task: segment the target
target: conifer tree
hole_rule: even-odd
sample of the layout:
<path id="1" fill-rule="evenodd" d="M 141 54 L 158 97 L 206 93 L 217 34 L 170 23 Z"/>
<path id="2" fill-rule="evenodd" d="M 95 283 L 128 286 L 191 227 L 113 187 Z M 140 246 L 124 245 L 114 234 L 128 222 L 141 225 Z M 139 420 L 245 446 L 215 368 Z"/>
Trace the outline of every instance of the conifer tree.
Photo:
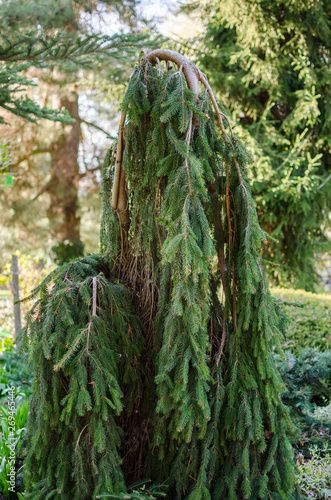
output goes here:
<path id="1" fill-rule="evenodd" d="M 316 263 L 322 264 L 318 256 L 330 253 L 331 243 L 328 234 L 330 224 L 331 190 L 330 186 L 331 176 L 330 147 L 331 136 L 330 109 L 331 104 L 329 83 L 330 77 L 331 37 L 330 23 L 331 15 L 331 3 L 323 0 L 308 2 L 304 0 L 289 1 L 243 0 L 210 0 L 199 2 L 187 2 L 187 10 L 196 9 L 204 25 L 194 57 L 198 58 L 200 66 L 207 73 L 215 93 L 231 114 L 236 134 L 243 138 L 254 156 L 255 163 L 251 173 L 251 185 L 259 216 L 261 226 L 280 241 L 264 249 L 266 259 L 277 262 L 278 266 L 268 265 L 268 272 L 278 284 L 313 290 L 320 277 L 316 270 Z"/>
<path id="2" fill-rule="evenodd" d="M 50 0 L 46 3 L 42 0 L 29 0 L 25 2 L 15 2 L 15 10 L 11 0 L 4 0 L 0 6 L 0 61 L 0 105 L 7 111 L 2 115 L 5 121 L 18 124 L 23 122 L 10 115 L 8 111 L 35 123 L 39 117 L 65 122 L 57 125 L 45 124 L 44 134 L 32 124 L 27 124 L 13 134 L 13 127 L 2 127 L 2 133 L 10 144 L 13 171 L 20 172 L 23 160 L 28 168 L 22 176 L 18 174 L 13 187 L 5 198 L 7 213 L 3 220 L 3 225 L 11 227 L 15 219 L 16 228 L 32 224 L 33 231 L 37 230 L 36 219 L 47 218 L 39 227 L 49 231 L 54 254 L 60 263 L 83 254 L 84 244 L 97 246 L 97 229 L 90 239 L 86 237 L 80 226 L 80 208 L 87 210 L 86 203 L 91 204 L 91 200 L 87 199 L 85 186 L 83 190 L 79 189 L 84 182 L 89 191 L 99 191 L 98 172 L 103 162 L 92 165 L 87 158 L 79 166 L 79 147 L 91 149 L 86 138 L 86 125 L 91 131 L 94 124 L 86 117 L 88 123 L 82 126 L 84 104 L 79 103 L 79 95 L 90 92 L 91 80 L 98 80 L 98 86 L 107 86 L 108 98 L 114 98 L 116 84 L 110 85 L 109 78 L 114 79 L 120 72 L 130 74 L 130 60 L 134 61 L 140 46 L 152 43 L 145 33 L 124 34 L 117 26 L 117 33 L 110 36 L 100 33 L 100 26 L 95 22 L 96 12 L 110 10 L 108 14 L 111 22 L 125 13 L 128 2 L 118 2 L 114 0 L 101 0 L 91 5 L 90 1 Z M 6 248 L 17 245 L 11 236 Z M 96 155 L 104 156 L 103 143 Z M 50 103 L 62 111 L 49 110 Z M 84 196 L 84 207 L 80 206 L 79 200 Z M 22 192 L 28 185 L 28 189 L 22 197 Z M 29 68 L 28 79 L 24 74 Z M 88 171 L 87 164 L 93 167 Z M 33 81 L 36 89 L 31 88 Z"/>
<path id="3" fill-rule="evenodd" d="M 123 35 L 108 36 L 86 35 L 74 37 L 64 30 L 56 33 L 52 36 L 41 31 L 36 30 L 23 33 L 5 34 L 0 35 L 0 87 L 1 91 L 0 102 L 0 107 L 7 111 L 31 121 L 35 121 L 39 118 L 68 122 L 73 122 L 68 113 L 62 113 L 45 107 L 41 108 L 36 102 L 24 95 L 27 86 L 35 85 L 23 73 L 32 65 L 41 68 L 60 62 L 72 67 L 90 66 L 94 57 L 100 55 L 112 56 L 117 59 L 123 51 L 128 50 L 136 40 L 134 37 Z M 5 123 L 4 118 L 0 116 L 0 123 Z"/>
<path id="4" fill-rule="evenodd" d="M 205 75 L 182 55 L 168 50 L 157 50 L 141 58 L 130 79 L 124 100 L 118 140 L 106 157 L 103 175 L 103 216 L 101 226 L 101 254 L 76 261 L 53 272 L 34 293 L 41 295 L 28 317 L 24 337 L 24 344 L 36 373 L 30 409 L 25 470 L 28 498 L 156 498 L 165 494 L 168 499 L 286 500 L 299 498 L 295 483 L 291 441 L 295 431 L 281 397 L 284 387 L 273 360 L 273 350 L 280 350 L 279 318 L 265 275 L 261 250 L 268 237 L 259 225 L 247 175 L 252 159 L 240 140 L 233 135 L 229 120 L 219 108 Z"/>

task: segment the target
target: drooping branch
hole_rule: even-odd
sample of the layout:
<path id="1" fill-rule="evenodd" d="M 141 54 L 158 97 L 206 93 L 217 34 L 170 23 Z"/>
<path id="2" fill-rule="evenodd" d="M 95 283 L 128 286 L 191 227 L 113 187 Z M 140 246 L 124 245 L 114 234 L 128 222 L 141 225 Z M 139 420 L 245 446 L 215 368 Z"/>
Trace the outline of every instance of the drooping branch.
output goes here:
<path id="1" fill-rule="evenodd" d="M 188 86 L 195 94 L 199 95 L 199 71 L 195 64 L 187 59 L 186 57 L 174 51 L 161 49 L 156 49 L 145 56 L 142 61 L 150 61 L 153 65 L 158 63 L 158 59 L 161 61 L 169 61 L 175 64 L 180 68 L 181 66 L 185 76 Z"/>
<path id="2" fill-rule="evenodd" d="M 158 49 L 151 52 L 143 58 L 149 61 L 153 64 L 158 64 L 160 68 L 160 60 L 170 61 L 182 68 L 189 88 L 198 95 L 199 93 L 199 82 L 198 77 L 199 71 L 195 64 L 190 61 L 184 56 L 174 51 Z M 123 133 L 123 129 L 126 115 L 122 112 L 119 128 L 116 163 L 114 176 L 112 198 L 112 207 L 116 210 L 119 204 L 124 208 L 127 204 L 127 200 L 126 189 L 123 189 L 125 180 L 120 182 L 122 168 L 121 170 L 124 146 Z M 122 199 L 119 193 L 120 184 L 122 188 L 121 191 L 124 198 Z"/>
<path id="3" fill-rule="evenodd" d="M 226 133 L 223 122 L 223 117 L 227 122 L 231 131 L 231 135 L 233 138 L 233 133 L 230 121 L 226 115 L 220 111 L 220 110 L 213 92 L 205 75 L 194 63 L 179 53 L 170 50 L 156 49 L 144 57 L 142 61 L 147 60 L 156 65 L 161 60 L 169 61 L 175 63 L 178 67 L 182 67 L 188 86 L 195 94 L 199 95 L 199 81 L 203 84 L 209 95 L 213 105 L 220 124 L 221 129 L 224 140 L 226 140 Z"/>
<path id="4" fill-rule="evenodd" d="M 122 113 L 119 127 L 116 162 L 113 185 L 112 198 L 112 207 L 119 212 L 118 213 L 122 230 L 123 228 L 123 223 L 128 229 L 129 223 L 128 202 L 125 178 L 125 174 L 122 168 L 122 162 L 124 147 L 123 129 L 126 115 Z M 190 61 L 184 56 L 174 51 L 168 50 L 157 49 L 145 56 L 143 60 L 149 61 L 153 64 L 158 64 L 160 68 L 160 61 L 163 60 L 175 63 L 178 67 L 182 67 L 188 86 L 198 97 L 199 93 L 199 71 L 195 64 Z"/>
<path id="5" fill-rule="evenodd" d="M 229 141 L 223 122 L 223 118 L 227 121 L 231 134 L 230 143 L 233 138 L 233 134 L 231 125 L 227 116 L 223 113 L 220 110 L 212 90 L 206 77 L 197 67 L 194 63 L 178 52 L 162 49 L 157 49 L 144 56 L 141 62 L 143 64 L 148 61 L 153 65 L 157 65 L 161 71 L 161 65 L 160 61 L 164 61 L 176 64 L 183 72 L 189 89 L 199 97 L 199 81 L 203 84 L 209 95 L 217 116 L 220 126 L 224 142 Z M 122 168 L 122 164 L 124 145 L 123 129 L 125 121 L 125 113 L 123 113 L 120 121 L 118 138 L 117 151 L 112 197 L 112 207 L 117 211 L 121 228 L 121 232 L 126 234 L 128 230 L 130 222 L 129 218 L 127 189 L 124 170 Z M 221 272 L 223 284 L 225 284 L 224 271 L 224 258 L 219 253 L 219 265 Z M 213 193 L 217 192 L 216 185 L 210 188 Z M 215 213 L 216 220 L 219 222 Z"/>

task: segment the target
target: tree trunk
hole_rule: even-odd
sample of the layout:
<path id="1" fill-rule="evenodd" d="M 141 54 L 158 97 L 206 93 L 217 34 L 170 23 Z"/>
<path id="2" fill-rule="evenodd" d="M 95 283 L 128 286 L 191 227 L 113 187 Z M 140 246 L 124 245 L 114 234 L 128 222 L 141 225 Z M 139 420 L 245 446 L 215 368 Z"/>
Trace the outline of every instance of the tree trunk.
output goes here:
<path id="1" fill-rule="evenodd" d="M 80 219 L 77 215 L 78 203 L 79 168 L 77 159 L 78 155 L 80 134 L 80 128 L 78 112 L 78 96 L 76 92 L 72 92 L 61 99 L 61 104 L 76 121 L 72 124 L 63 125 L 61 135 L 53 144 L 51 155 L 51 179 L 47 190 L 50 195 L 50 206 L 47 212 L 50 224 L 51 233 L 61 244 L 67 240 L 71 242 L 80 242 Z"/>

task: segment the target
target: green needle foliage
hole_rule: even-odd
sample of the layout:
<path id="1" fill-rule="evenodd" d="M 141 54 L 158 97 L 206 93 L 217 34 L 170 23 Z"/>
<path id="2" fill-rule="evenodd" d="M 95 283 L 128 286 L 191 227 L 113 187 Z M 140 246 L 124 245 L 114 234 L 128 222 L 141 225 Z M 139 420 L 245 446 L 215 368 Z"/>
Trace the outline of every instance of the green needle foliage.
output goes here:
<path id="1" fill-rule="evenodd" d="M 29 345 L 29 360 L 35 372 L 32 388 L 33 394 L 29 401 L 29 418 L 26 438 L 28 450 L 25 466 L 26 497 L 33 499 L 59 498 L 64 499 L 91 499 L 103 491 L 120 493 L 125 490 L 118 449 L 120 445 L 121 430 L 114 419 L 121 411 L 123 394 L 119 385 L 119 379 L 134 386 L 134 377 L 130 373 L 134 361 L 140 351 L 141 339 L 139 319 L 133 312 L 129 293 L 123 285 L 111 283 L 104 259 L 91 256 L 58 268 L 46 278 L 34 293 L 41 294 L 27 317 L 27 325 L 23 332 L 24 343 Z M 93 314 L 93 279 L 98 295 L 97 313 Z"/>
<path id="2" fill-rule="evenodd" d="M 26 344 L 32 364 L 37 369 L 31 411 L 26 475 L 29 491 L 48 491 L 56 498 L 92 498 L 100 491 L 114 498 L 132 498 L 125 490 L 132 482 L 150 479 L 154 485 L 166 483 L 168 499 L 286 500 L 298 498 L 294 477 L 295 469 L 290 440 L 297 433 L 280 398 L 285 389 L 276 367 L 272 351 L 280 351 L 280 319 L 269 291 L 261 254 L 268 237 L 259 225 L 248 177 L 251 159 L 241 141 L 233 136 L 228 125 L 222 125 L 222 136 L 217 132 L 210 97 L 204 90 L 198 97 L 189 87 L 182 68 L 165 70 L 143 58 L 134 69 L 122 106 L 126 119 L 116 157 L 116 147 L 111 148 L 106 158 L 103 179 L 104 210 L 101 226 L 101 257 L 86 258 L 55 271 L 39 289 L 41 297 L 28 317 Z M 122 163 L 126 186 L 120 183 L 118 208 L 113 210 L 110 201 L 114 164 Z M 90 382 L 101 385 L 102 394 L 113 404 L 106 406 L 102 439 L 96 432 L 97 422 L 104 418 L 103 409 Z M 136 382 L 125 387 L 125 378 L 119 377 L 125 358 Z M 97 316 L 90 315 L 93 296 L 92 276 L 98 279 Z M 117 423 L 125 433 L 121 443 L 114 438 L 119 434 Z M 112 291 L 116 286 L 120 291 L 115 302 Z M 129 213 L 129 225 L 124 222 L 123 212 Z M 107 467 L 112 467 L 111 478 L 104 474 Z"/>
<path id="3" fill-rule="evenodd" d="M 111 36 L 90 35 L 74 36 L 65 30 L 59 30 L 52 35 L 40 30 L 36 30 L 22 33 L 17 32 L 0 35 L 0 107 L 9 112 L 33 122 L 40 118 L 72 123 L 72 118 L 66 113 L 44 107 L 40 107 L 37 103 L 27 96 L 25 92 L 27 88 L 36 85 L 24 75 L 31 65 L 41 69 L 50 68 L 61 63 L 61 68 L 70 71 L 78 67 L 89 68 L 110 60 L 122 60 L 130 54 L 135 52 L 138 46 L 146 40 L 145 36 L 138 36 L 118 34 Z M 0 116 L 0 123 L 5 123 L 4 118 Z"/>
<path id="4" fill-rule="evenodd" d="M 294 287 L 313 291 L 314 283 L 320 278 L 316 273 L 316 255 L 330 251 L 330 240 L 326 237 L 330 224 L 331 190 L 330 186 L 331 176 L 330 147 L 331 130 L 330 113 L 330 77 L 331 33 L 330 29 L 331 3 L 325 0 L 310 2 L 303 0 L 211 0 L 207 2 L 188 2 L 187 9 L 198 8 L 205 25 L 200 46 L 199 63 L 207 72 L 215 92 L 228 109 L 236 123 L 235 131 L 245 142 L 254 155 L 255 164 L 250 173 L 252 188 L 262 227 L 279 240 L 279 244 L 271 244 L 265 251 L 266 258 L 277 262 L 279 266 L 268 265 L 270 274 L 278 284 L 288 287 L 290 282 Z"/>

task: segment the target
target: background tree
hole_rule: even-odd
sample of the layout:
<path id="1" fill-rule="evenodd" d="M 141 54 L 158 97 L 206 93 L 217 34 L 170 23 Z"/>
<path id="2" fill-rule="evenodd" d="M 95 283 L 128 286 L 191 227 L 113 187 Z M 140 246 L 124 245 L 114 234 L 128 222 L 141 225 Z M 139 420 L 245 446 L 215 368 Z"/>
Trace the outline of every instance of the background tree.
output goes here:
<path id="1" fill-rule="evenodd" d="M 34 29 L 38 22 L 44 31 L 44 37 L 52 39 L 60 29 L 66 28 L 66 38 L 72 40 L 72 44 L 83 39 L 89 40 L 87 52 L 91 57 L 79 58 L 74 50 L 68 50 L 67 63 L 60 66 L 48 63 L 46 70 L 40 63 L 37 70 L 29 71 L 30 75 L 38 79 L 41 94 L 38 98 L 62 108 L 74 118 L 74 122 L 66 125 L 46 126 L 44 134 L 40 134 L 40 129 L 29 127 L 30 133 L 18 123 L 19 130 L 14 139 L 11 133 L 12 168 L 17 170 L 22 164 L 26 166 L 26 176 L 18 178 L 10 193 L 6 190 L 7 201 L 13 196 L 12 205 L 5 207 L 8 215 L 7 223 L 11 227 L 15 221 L 26 229 L 28 219 L 33 224 L 38 218 L 38 210 L 43 205 L 42 236 L 50 242 L 50 236 L 46 237 L 45 228 L 49 227 L 53 244 L 58 241 L 57 252 L 60 259 L 65 259 L 81 253 L 83 247 L 80 234 L 80 208 L 78 202 L 78 187 L 83 178 L 91 179 L 85 184 L 84 192 L 99 189 L 98 171 L 106 136 L 100 141 L 101 147 L 95 155 L 92 169 L 85 159 L 84 169 L 79 169 L 78 161 L 82 138 L 81 121 L 79 114 L 79 95 L 90 93 L 89 101 L 93 92 L 89 92 L 90 85 L 96 85 L 97 78 L 101 84 L 100 95 L 111 94 L 109 82 L 120 74 L 124 75 L 129 71 L 130 59 L 141 43 L 146 43 L 146 37 L 138 34 L 139 28 L 133 29 L 131 25 L 135 14 L 134 3 L 99 2 L 92 5 L 67 1 L 62 3 L 60 8 L 57 1 L 51 16 L 38 1 L 19 3 L 13 16 L 12 1 L 2 4 L 4 29 L 10 34 L 14 30 L 19 32 L 26 29 L 27 25 Z M 97 24 L 98 8 L 105 19 L 112 22 L 119 19 L 125 30 L 124 22 L 129 24 L 132 33 L 113 35 L 101 35 Z M 86 127 L 98 129 L 102 133 L 104 129 L 86 119 Z M 93 58 L 94 73 L 99 72 L 100 77 L 88 78 Z M 53 49 L 53 53 L 63 55 L 63 51 Z M 95 239 L 93 243 L 97 244 L 97 232 L 94 224 Z M 78 75 L 79 68 L 85 68 L 85 72 Z M 30 184 L 33 191 L 29 193 L 26 188 Z M 78 79 L 84 82 L 79 88 Z M 49 204 L 48 208 L 44 207 L 47 199 Z M 116 89 L 117 82 L 111 86 Z M 24 189 L 26 196 L 21 196 Z M 11 237 L 10 246 L 14 243 Z M 7 129 L 4 134 L 9 136 Z M 95 117 L 99 113 L 94 111 Z"/>
<path id="2" fill-rule="evenodd" d="M 264 250 L 266 258 L 277 263 L 278 267 L 268 266 L 270 274 L 277 283 L 312 289 L 316 280 L 316 257 L 331 247 L 326 235 L 330 226 L 331 188 L 330 132 L 331 123 L 329 118 L 331 108 L 330 81 L 331 17 L 330 2 L 322 0 L 313 3 L 300 0 L 294 2 L 288 1 L 240 0 L 220 2 L 216 0 L 199 5 L 201 15 L 204 20 L 205 31 L 196 56 L 207 72 L 220 100 L 231 114 L 236 132 L 244 140 L 255 159 L 255 165 L 250 174 L 261 225 L 280 242 L 271 244 Z"/>

